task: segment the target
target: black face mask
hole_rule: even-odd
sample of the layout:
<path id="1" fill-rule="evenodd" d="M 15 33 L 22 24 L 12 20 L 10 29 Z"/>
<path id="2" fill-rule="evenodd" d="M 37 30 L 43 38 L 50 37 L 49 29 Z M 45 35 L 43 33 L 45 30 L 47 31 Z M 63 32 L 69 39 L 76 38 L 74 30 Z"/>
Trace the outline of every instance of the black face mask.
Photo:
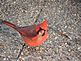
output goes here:
<path id="1" fill-rule="evenodd" d="M 44 30 L 44 33 L 41 35 L 44 36 L 45 35 L 45 31 L 47 30 L 45 30 L 40 27 L 38 31 L 37 32 L 38 35 L 40 31 L 43 30 Z"/>

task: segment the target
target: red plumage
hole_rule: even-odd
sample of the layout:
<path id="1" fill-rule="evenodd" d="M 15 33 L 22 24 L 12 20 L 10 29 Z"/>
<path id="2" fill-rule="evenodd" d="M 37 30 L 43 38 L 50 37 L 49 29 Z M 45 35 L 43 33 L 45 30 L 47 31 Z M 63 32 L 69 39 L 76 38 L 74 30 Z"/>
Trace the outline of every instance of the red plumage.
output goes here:
<path id="1" fill-rule="evenodd" d="M 7 21 L 2 21 L 2 23 L 13 28 L 17 31 L 19 32 L 22 37 L 22 40 L 26 43 L 24 44 L 28 44 L 30 46 L 37 46 L 41 45 L 45 40 L 46 42 L 46 40 L 48 36 L 48 30 L 47 32 L 48 28 L 47 19 L 45 19 L 42 23 L 35 25 L 36 24 L 32 25 L 23 27 L 19 27 Z"/>

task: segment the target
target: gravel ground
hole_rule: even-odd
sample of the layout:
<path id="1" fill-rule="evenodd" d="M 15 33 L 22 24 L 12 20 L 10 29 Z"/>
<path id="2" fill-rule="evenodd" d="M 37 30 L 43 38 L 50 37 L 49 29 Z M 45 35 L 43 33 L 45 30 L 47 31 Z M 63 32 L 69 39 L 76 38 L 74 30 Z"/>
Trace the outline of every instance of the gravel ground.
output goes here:
<path id="1" fill-rule="evenodd" d="M 49 37 L 45 43 L 38 47 L 28 47 L 30 46 L 25 47 L 19 59 L 19 61 L 81 61 L 81 0 L 0 0 L 0 18 L 5 19 L 8 21 L 13 22 L 15 24 L 19 26 L 23 26 L 28 25 L 32 22 L 34 22 L 35 15 L 36 16 L 39 12 L 41 8 L 42 10 L 42 11 L 38 20 L 40 23 L 43 18 L 48 18 L 49 32 Z M 18 33 L 18 32 L 4 25 L 2 25 L 2 28 L 0 30 L 0 61 L 16 61 L 16 59 L 22 46 L 23 42 L 21 39 L 21 37 Z M 63 32 L 65 34 L 59 34 Z M 54 29 L 51 29 L 52 28 Z"/>

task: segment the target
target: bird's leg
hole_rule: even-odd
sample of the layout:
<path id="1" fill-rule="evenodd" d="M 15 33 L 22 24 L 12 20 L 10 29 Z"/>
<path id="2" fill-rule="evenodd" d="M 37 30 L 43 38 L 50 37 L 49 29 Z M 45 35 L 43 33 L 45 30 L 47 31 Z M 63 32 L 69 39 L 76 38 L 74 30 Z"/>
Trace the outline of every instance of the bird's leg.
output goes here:
<path id="1" fill-rule="evenodd" d="M 17 57 L 17 61 L 18 60 L 25 46 L 26 46 L 25 43 L 21 46 L 23 47 L 21 48 Z"/>

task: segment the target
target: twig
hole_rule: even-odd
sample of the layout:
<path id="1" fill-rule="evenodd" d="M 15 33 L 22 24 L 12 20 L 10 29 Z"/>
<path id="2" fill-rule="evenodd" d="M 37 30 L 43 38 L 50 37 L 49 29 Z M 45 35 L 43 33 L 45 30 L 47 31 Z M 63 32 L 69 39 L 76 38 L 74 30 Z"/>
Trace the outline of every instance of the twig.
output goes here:
<path id="1" fill-rule="evenodd" d="M 23 47 L 21 48 L 19 53 L 17 59 L 18 60 L 25 46 L 26 46 L 25 43 L 21 46 Z"/>
<path id="2" fill-rule="evenodd" d="M 39 13 L 35 18 L 35 22 L 33 23 L 36 23 L 39 17 L 41 12 L 42 12 L 42 8 Z"/>
<path id="3" fill-rule="evenodd" d="M 63 32 L 58 32 L 59 35 L 64 36 L 69 39 L 70 39 L 68 35 L 67 36 L 66 32 L 65 32 L 61 31 Z"/>
<path id="4" fill-rule="evenodd" d="M 71 39 L 66 33 L 67 32 L 58 32 L 56 33 L 62 36 L 65 36 L 66 38 Z M 51 29 L 54 31 L 56 31 L 51 27 L 48 28 Z"/>

